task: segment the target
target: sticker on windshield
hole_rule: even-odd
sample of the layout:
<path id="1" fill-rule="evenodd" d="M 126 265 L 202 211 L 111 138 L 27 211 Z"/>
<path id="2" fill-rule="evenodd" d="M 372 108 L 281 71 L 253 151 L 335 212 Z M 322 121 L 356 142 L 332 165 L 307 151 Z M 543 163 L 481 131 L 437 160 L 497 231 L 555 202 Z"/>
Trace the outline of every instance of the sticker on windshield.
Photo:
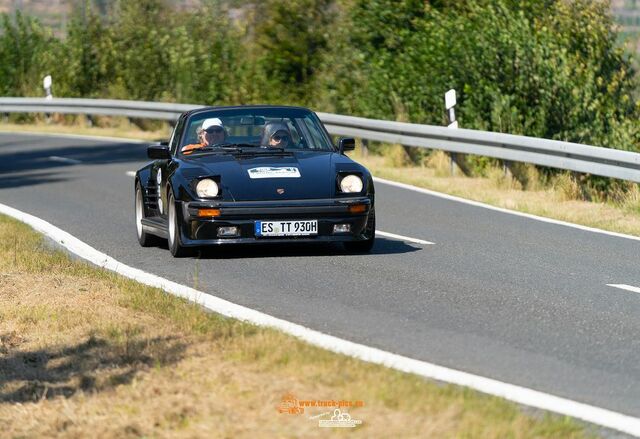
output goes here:
<path id="1" fill-rule="evenodd" d="M 247 169 L 250 179 L 271 178 L 297 178 L 301 177 L 301 175 L 298 168 L 294 167 L 259 167 L 255 168 Z"/>

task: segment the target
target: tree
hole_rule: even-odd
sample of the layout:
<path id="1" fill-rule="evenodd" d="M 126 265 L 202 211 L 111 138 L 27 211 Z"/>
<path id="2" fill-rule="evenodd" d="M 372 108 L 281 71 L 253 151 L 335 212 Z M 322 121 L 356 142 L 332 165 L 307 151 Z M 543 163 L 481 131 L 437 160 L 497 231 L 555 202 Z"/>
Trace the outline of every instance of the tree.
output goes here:
<path id="1" fill-rule="evenodd" d="M 67 50 L 69 64 L 68 69 L 70 96 L 89 97 L 100 97 L 106 94 L 110 84 L 116 76 L 116 66 L 115 61 L 117 56 L 114 45 L 114 37 L 108 26 L 102 23 L 100 16 L 87 9 L 79 10 L 72 18 L 68 30 L 68 34 L 65 43 Z"/>
<path id="2" fill-rule="evenodd" d="M 287 2 L 275 0 L 253 3 L 255 9 L 252 35 L 256 46 L 256 61 L 265 75 L 270 92 L 265 97 L 272 101 L 310 103 L 317 92 L 314 87 L 316 76 L 324 61 L 329 42 L 329 28 L 335 17 L 334 0 L 298 0 Z"/>
<path id="3" fill-rule="evenodd" d="M 333 92 L 332 108 L 344 108 L 365 116 L 437 124 L 444 123 L 443 92 L 454 87 L 459 93 L 458 117 L 466 127 L 590 143 L 629 149 L 638 148 L 638 131 L 630 121 L 637 119 L 637 110 L 630 97 L 636 87 L 630 65 L 617 46 L 611 18 L 604 2 L 585 0 L 528 0 L 523 2 L 511 0 L 472 0 L 465 2 L 426 3 L 412 0 L 357 0 L 348 9 L 350 31 L 339 35 L 345 40 L 331 46 L 341 50 L 350 47 L 351 55 L 328 82 L 334 83 L 333 89 L 347 92 Z M 332 59 L 340 61 L 340 54 L 334 54 Z"/>
<path id="4" fill-rule="evenodd" d="M 60 65 L 60 53 L 61 43 L 53 37 L 51 32 L 41 26 L 39 22 L 35 19 L 24 15 L 18 11 L 13 18 L 6 14 L 0 15 L 1 22 L 0 41 L 0 95 L 9 96 L 43 96 L 42 79 L 45 75 L 54 73 Z"/>

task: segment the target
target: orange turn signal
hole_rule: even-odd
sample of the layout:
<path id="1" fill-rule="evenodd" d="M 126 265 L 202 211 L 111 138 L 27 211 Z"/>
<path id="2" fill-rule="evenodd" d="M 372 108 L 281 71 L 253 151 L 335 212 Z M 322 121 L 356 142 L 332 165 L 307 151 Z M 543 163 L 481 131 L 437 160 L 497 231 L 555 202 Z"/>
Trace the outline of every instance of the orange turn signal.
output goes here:
<path id="1" fill-rule="evenodd" d="M 198 216 L 201 217 L 215 217 L 220 216 L 220 209 L 198 209 Z"/>
<path id="2" fill-rule="evenodd" d="M 364 213 L 366 210 L 366 205 L 364 204 L 356 204 L 354 205 L 350 205 L 349 208 L 349 212 L 352 213 Z"/>

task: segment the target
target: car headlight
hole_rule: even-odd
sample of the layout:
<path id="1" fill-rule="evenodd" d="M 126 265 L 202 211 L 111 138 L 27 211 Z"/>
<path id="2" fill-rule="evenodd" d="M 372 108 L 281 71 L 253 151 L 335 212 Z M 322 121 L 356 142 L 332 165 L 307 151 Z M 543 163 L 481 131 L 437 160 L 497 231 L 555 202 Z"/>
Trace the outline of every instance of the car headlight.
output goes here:
<path id="1" fill-rule="evenodd" d="M 210 179 L 203 179 L 198 182 L 196 186 L 196 190 L 198 197 L 204 198 L 215 197 L 219 194 L 219 186 L 214 180 Z"/>
<path id="2" fill-rule="evenodd" d="M 363 181 L 359 176 L 351 174 L 352 175 L 348 175 L 341 179 L 340 183 L 340 187 L 342 192 L 349 193 L 357 193 L 362 191 L 363 187 Z"/>

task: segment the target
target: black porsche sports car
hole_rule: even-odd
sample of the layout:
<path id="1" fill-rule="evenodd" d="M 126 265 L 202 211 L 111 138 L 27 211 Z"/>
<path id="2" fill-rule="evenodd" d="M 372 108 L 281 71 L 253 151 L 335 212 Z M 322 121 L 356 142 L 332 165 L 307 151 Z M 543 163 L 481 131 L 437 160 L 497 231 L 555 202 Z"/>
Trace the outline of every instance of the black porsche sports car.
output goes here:
<path id="1" fill-rule="evenodd" d="M 160 238 L 167 239 L 170 251 L 175 257 L 186 255 L 192 247 L 237 243 L 342 242 L 350 252 L 368 252 L 374 244 L 375 232 L 374 183 L 367 169 L 343 154 L 356 146 L 353 138 L 341 138 L 336 146 L 315 113 L 305 108 L 281 106 L 239 106 L 235 107 L 210 107 L 189 111 L 180 116 L 169 141 L 148 147 L 148 155 L 153 161 L 135 173 L 135 217 L 138 240 L 142 246 L 156 245 Z"/>

